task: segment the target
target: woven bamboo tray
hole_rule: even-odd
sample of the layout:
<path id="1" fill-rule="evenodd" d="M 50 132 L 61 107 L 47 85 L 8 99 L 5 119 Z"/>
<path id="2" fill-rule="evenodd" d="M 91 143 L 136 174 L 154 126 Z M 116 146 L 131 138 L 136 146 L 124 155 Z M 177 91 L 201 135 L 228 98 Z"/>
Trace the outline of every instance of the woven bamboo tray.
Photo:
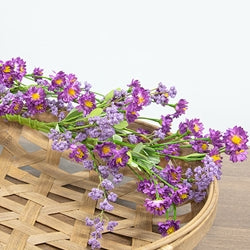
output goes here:
<path id="1" fill-rule="evenodd" d="M 67 153 L 56 152 L 51 149 L 51 143 L 45 135 L 37 131 L 13 122 L 6 122 L 0 119 L 0 243 L 0 249 L 18 250 L 25 249 L 29 250 L 42 249 L 63 249 L 78 250 L 89 249 L 87 245 L 90 228 L 86 226 L 84 221 L 86 216 L 91 216 L 98 213 L 98 203 L 87 196 L 89 191 L 98 185 L 97 177 L 94 173 L 85 170 L 80 166 L 71 162 L 67 158 Z M 120 223 L 113 232 L 104 232 L 101 244 L 103 249 L 125 250 L 130 249 L 193 249 L 210 228 L 214 220 L 218 198 L 218 188 L 216 180 L 211 184 L 209 190 L 207 198 L 204 202 L 197 204 L 190 202 L 178 208 L 177 213 L 183 226 L 176 232 L 167 237 L 163 238 L 157 233 L 156 228 L 157 223 L 164 220 L 154 217 L 146 211 L 143 205 L 145 197 L 136 191 L 136 181 L 130 173 L 126 173 L 126 184 L 122 184 L 115 188 L 114 192 L 118 194 L 118 203 L 113 204 L 115 209 L 107 215 Z"/>

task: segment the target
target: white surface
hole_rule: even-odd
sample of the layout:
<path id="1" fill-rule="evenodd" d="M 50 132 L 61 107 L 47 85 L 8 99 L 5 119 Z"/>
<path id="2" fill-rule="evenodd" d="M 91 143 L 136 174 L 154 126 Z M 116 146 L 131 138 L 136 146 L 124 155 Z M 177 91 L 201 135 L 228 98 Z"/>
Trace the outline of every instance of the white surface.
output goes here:
<path id="1" fill-rule="evenodd" d="M 97 1 L 77 0 L 32 0 L 12 1 L 1 1 L 1 22 L 0 59 L 5 60 L 19 56 L 26 60 L 30 71 L 39 66 L 49 72 L 62 70 L 68 73 L 75 73 L 82 82 L 87 81 L 93 85 L 93 89 L 104 93 L 116 87 L 124 87 L 130 82 L 132 78 L 139 79 L 145 88 L 154 88 L 160 81 L 169 86 L 175 85 L 178 91 L 177 98 L 186 98 L 189 102 L 188 118 L 200 118 L 207 129 L 212 128 L 224 130 L 237 124 L 242 126 L 250 132 L 249 99 L 250 65 L 250 37 L 249 33 L 250 19 L 250 2 L 238 0 L 233 1 L 212 0 L 208 1 L 126 0 L 101 0 Z M 167 114 L 169 110 L 151 108 L 144 112 L 157 117 L 161 114 Z"/>

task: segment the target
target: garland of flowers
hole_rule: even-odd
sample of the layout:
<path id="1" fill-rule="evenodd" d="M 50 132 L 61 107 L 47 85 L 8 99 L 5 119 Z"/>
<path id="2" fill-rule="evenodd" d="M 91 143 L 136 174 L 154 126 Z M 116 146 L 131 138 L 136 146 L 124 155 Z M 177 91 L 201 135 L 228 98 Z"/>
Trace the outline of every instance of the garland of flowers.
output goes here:
<path id="1" fill-rule="evenodd" d="M 88 243 L 93 249 L 100 248 L 99 240 L 102 236 L 105 223 L 108 222 L 106 229 L 112 231 L 118 222 L 108 220 L 104 212 L 114 209 L 112 203 L 117 200 L 117 196 L 113 191 L 115 184 L 119 183 L 124 179 L 119 169 L 129 167 L 138 179 L 138 190 L 147 196 L 144 203 L 146 210 L 155 215 L 166 215 L 166 221 L 158 224 L 158 230 L 164 236 L 171 234 L 180 227 L 180 222 L 176 220 L 176 206 L 190 199 L 199 202 L 205 198 L 208 186 L 215 178 L 221 179 L 222 153 L 228 154 L 232 162 L 244 161 L 247 157 L 247 148 L 248 136 L 242 127 L 236 126 L 223 133 L 217 130 L 211 129 L 205 135 L 203 125 L 199 119 L 187 119 L 179 124 L 178 132 L 172 133 L 171 128 L 174 119 L 178 118 L 186 112 L 188 102 L 182 98 L 176 103 L 170 103 L 171 98 L 175 97 L 177 93 L 175 87 L 168 88 L 162 83 L 152 90 L 144 89 L 138 80 L 132 80 L 126 90 L 120 89 L 113 90 L 104 95 L 93 92 L 90 84 L 86 82 L 82 85 L 74 74 L 67 74 L 61 71 L 48 77 L 43 75 L 43 69 L 35 68 L 31 74 L 27 74 L 25 61 L 20 58 L 16 58 L 4 62 L 0 60 L 0 117 L 48 133 L 49 138 L 53 141 L 52 148 L 59 151 L 70 150 L 69 157 L 82 165 L 87 169 L 96 171 L 99 176 L 100 184 L 88 194 L 93 200 L 100 200 L 100 214 L 94 218 L 86 218 L 86 225 L 91 226 L 95 229 L 92 233 Z M 173 113 L 164 115 L 157 119 L 139 116 L 139 111 L 152 103 L 173 108 Z M 139 119 L 154 121 L 160 126 L 152 132 L 141 128 L 136 131 L 129 129 L 128 125 Z M 181 166 L 173 164 L 175 160 L 190 161 L 200 161 L 200 166 L 193 168 L 189 168 L 184 172 Z M 58 118 L 56 122 L 46 122 L 37 120 L 36 115 L 47 112 Z M 180 154 L 181 148 L 191 147 L 194 152 L 184 156 Z M 159 161 L 164 158 L 168 161 L 167 165 L 162 166 Z M 173 211 L 173 219 L 169 219 L 169 211 Z"/>

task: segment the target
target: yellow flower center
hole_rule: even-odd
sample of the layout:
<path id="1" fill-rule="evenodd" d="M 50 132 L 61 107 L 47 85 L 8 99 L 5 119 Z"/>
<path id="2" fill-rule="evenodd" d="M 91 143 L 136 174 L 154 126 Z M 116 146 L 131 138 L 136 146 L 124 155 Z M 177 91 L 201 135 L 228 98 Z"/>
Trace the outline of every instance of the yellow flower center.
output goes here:
<path id="1" fill-rule="evenodd" d="M 110 151 L 110 147 L 106 145 L 102 147 L 102 151 L 104 154 L 108 154 Z"/>
<path id="2" fill-rule="evenodd" d="M 69 88 L 68 93 L 70 96 L 74 96 L 75 94 L 75 90 L 71 88 Z"/>
<path id="3" fill-rule="evenodd" d="M 21 65 L 20 70 L 21 73 L 24 72 L 24 69 Z"/>
<path id="4" fill-rule="evenodd" d="M 40 94 L 38 93 L 33 93 L 31 96 L 33 100 L 38 100 L 40 98 Z"/>
<path id="5" fill-rule="evenodd" d="M 144 102 L 144 99 L 141 95 L 138 99 L 138 104 L 140 104 Z"/>
<path id="6" fill-rule="evenodd" d="M 5 66 L 5 68 L 3 70 L 4 73 L 10 73 L 11 69 L 10 66 Z"/>
<path id="7" fill-rule="evenodd" d="M 172 226 L 171 227 L 167 229 L 167 233 L 168 235 L 174 232 L 175 232 L 175 228 L 176 227 Z"/>
<path id="8" fill-rule="evenodd" d="M 234 135 L 231 139 L 231 140 L 234 144 L 239 145 L 240 144 L 242 140 L 241 137 L 240 137 L 236 135 Z"/>
<path id="9" fill-rule="evenodd" d="M 193 128 L 196 133 L 199 132 L 200 128 L 196 123 Z"/>
<path id="10" fill-rule="evenodd" d="M 20 105 L 18 104 L 16 104 L 13 109 L 16 110 L 18 110 Z"/>
<path id="11" fill-rule="evenodd" d="M 164 93 L 164 95 L 167 99 L 169 96 L 169 95 L 166 91 L 166 93 Z"/>
<path id="12" fill-rule="evenodd" d="M 174 180 L 177 180 L 177 173 L 173 172 L 172 171 L 171 175 Z"/>
<path id="13" fill-rule="evenodd" d="M 188 197 L 188 195 L 184 193 L 185 194 L 181 194 L 180 197 L 183 201 L 184 200 Z"/>
<path id="14" fill-rule="evenodd" d="M 55 80 L 55 82 L 57 85 L 61 85 L 63 81 L 60 77 L 59 79 Z"/>
<path id="15" fill-rule="evenodd" d="M 240 149 L 242 150 L 239 150 L 235 152 L 237 155 L 242 153 L 246 151 L 244 149 Z"/>
<path id="16" fill-rule="evenodd" d="M 122 158 L 120 157 L 119 156 L 116 160 L 116 164 L 121 164 L 122 162 Z"/>
<path id="17" fill-rule="evenodd" d="M 76 157 L 80 158 L 81 159 L 84 155 L 84 154 L 80 148 L 78 148 L 77 151 Z"/>
<path id="18" fill-rule="evenodd" d="M 38 110 L 42 110 L 43 108 L 43 104 L 38 104 L 40 105 L 36 105 L 36 109 Z"/>
<path id="19" fill-rule="evenodd" d="M 88 100 L 87 100 L 84 102 L 85 106 L 86 106 L 90 108 L 93 107 L 93 102 L 92 102 Z"/>
<path id="20" fill-rule="evenodd" d="M 204 143 L 203 143 L 201 147 L 203 151 L 204 149 L 204 151 L 207 150 L 208 146 L 208 145 Z"/>
<path id="21" fill-rule="evenodd" d="M 220 155 L 216 154 L 218 155 L 212 155 L 211 158 L 212 158 L 214 162 L 221 160 L 221 159 Z"/>

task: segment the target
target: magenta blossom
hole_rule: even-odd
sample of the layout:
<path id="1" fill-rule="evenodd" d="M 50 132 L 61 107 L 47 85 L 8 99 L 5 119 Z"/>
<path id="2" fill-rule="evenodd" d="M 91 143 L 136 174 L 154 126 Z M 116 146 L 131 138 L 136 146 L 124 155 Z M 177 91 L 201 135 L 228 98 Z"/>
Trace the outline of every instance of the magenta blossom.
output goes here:
<path id="1" fill-rule="evenodd" d="M 158 230 L 161 234 L 162 236 L 166 236 L 171 234 L 178 230 L 180 227 L 180 221 L 170 220 L 167 221 L 163 223 L 162 222 L 158 223 Z"/>
<path id="2" fill-rule="evenodd" d="M 96 104 L 95 97 L 94 93 L 90 92 L 86 92 L 85 94 L 81 95 L 78 102 L 80 104 L 76 107 L 79 111 L 83 111 L 85 116 L 86 115 L 89 114 L 92 110 L 96 108 Z"/>
<path id="3" fill-rule="evenodd" d="M 160 199 L 152 200 L 148 198 L 145 199 L 145 201 L 144 205 L 149 212 L 155 215 L 159 215 L 160 216 L 164 214 L 165 214 L 166 210 L 170 207 L 171 203 L 171 199 L 168 197 L 170 199 Z"/>
<path id="4" fill-rule="evenodd" d="M 77 162 L 83 162 L 88 156 L 88 151 L 85 145 L 83 143 L 82 145 L 76 146 L 77 145 L 72 145 L 70 146 L 71 152 L 69 155 L 70 158 L 73 159 Z"/>
<path id="5" fill-rule="evenodd" d="M 224 137 L 223 137 L 225 144 L 226 148 L 226 152 L 238 151 L 242 149 L 247 149 L 248 136 L 246 131 L 244 131 L 242 127 L 235 126 L 234 128 L 230 129 L 229 129 L 224 133 Z"/>
<path id="6" fill-rule="evenodd" d="M 115 152 L 116 146 L 114 143 L 110 142 L 105 142 L 101 144 L 97 144 L 95 147 L 95 150 L 101 158 L 108 158 L 112 156 L 113 156 L 114 152 Z"/>

